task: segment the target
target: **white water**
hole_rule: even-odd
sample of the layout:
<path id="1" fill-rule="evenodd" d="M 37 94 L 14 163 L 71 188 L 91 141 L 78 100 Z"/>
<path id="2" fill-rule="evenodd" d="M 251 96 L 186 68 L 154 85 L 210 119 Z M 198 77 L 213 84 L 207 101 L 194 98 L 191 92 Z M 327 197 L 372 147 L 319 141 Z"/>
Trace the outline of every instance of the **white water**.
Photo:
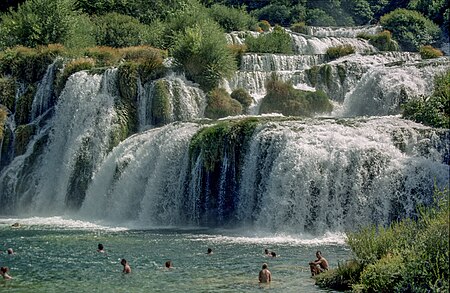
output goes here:
<path id="1" fill-rule="evenodd" d="M 53 91 L 53 87 L 55 75 L 57 67 L 57 63 L 61 61 L 58 57 L 47 69 L 45 74 L 43 78 L 39 84 L 38 88 L 33 100 L 31 114 L 31 120 L 34 120 L 48 110 L 49 110 L 52 105 Z"/>
<path id="2" fill-rule="evenodd" d="M 337 232 L 370 223 L 384 224 L 398 216 L 412 216 L 416 204 L 430 200 L 435 181 L 440 188 L 449 183 L 448 138 L 443 133 L 393 116 L 349 119 L 313 119 L 301 121 L 262 123 L 253 136 L 239 167 L 231 154 L 226 153 L 222 158 L 217 195 L 208 189 L 210 180 L 203 167 L 203 156 L 189 159 L 189 144 L 193 135 L 205 125 L 186 122 L 202 117 L 206 102 L 204 93 L 195 85 L 178 76 L 170 75 L 161 80 L 168 89 L 170 98 L 170 125 L 145 131 L 154 127 L 151 120 L 153 92 L 153 83 L 139 84 L 138 105 L 139 133 L 130 137 L 111 150 L 110 135 L 117 125 L 114 103 L 118 96 L 115 70 L 108 70 L 102 75 L 90 75 L 82 71 L 70 77 L 55 109 L 55 115 L 30 143 L 25 154 L 16 158 L 0 175 L 0 200 L 26 215 L 40 214 L 45 216 L 68 214 L 81 220 L 115 226 L 137 227 L 196 226 L 202 225 L 243 227 L 266 233 L 282 232 L 282 238 L 292 234 Z M 223 84 L 229 92 L 243 86 L 256 100 L 249 113 L 257 114 L 259 104 L 265 93 L 265 82 L 274 73 L 297 88 L 308 90 L 321 89 L 328 93 L 337 106 L 333 116 L 384 115 L 398 114 L 400 98 L 407 99 L 431 93 L 434 75 L 449 69 L 448 57 L 426 63 L 416 54 L 403 52 L 379 53 L 365 41 L 350 38 L 355 32 L 321 28 L 309 36 L 291 33 L 298 50 L 307 55 L 245 54 L 239 71 Z M 74 176 L 89 180 L 84 200 L 79 198 L 81 207 L 78 213 L 66 210 L 67 198 Z M 355 45 L 358 52 L 327 63 L 322 54 L 327 47 L 349 42 Z M 50 72 L 43 81 L 33 104 L 34 118 L 50 107 L 48 94 L 51 78 Z M 321 79 L 313 86 L 304 70 L 329 64 L 332 82 Z M 50 139 L 43 155 L 37 156 L 34 150 L 50 131 Z M 91 169 L 74 174 L 80 157 L 92 163 Z M 243 43 L 243 35 L 229 34 L 230 42 Z M 239 178 L 228 177 L 236 167 L 243 168 Z M 227 190 L 230 181 L 235 182 L 236 190 L 230 195 Z M 227 210 L 231 197 L 234 210 Z M 345 76 L 340 80 L 343 69 Z"/>
<path id="3" fill-rule="evenodd" d="M 100 162 L 106 154 L 109 146 L 109 134 L 116 114 L 114 108 L 114 98 L 117 94 L 115 84 L 117 70 L 108 70 L 102 75 L 90 75 L 85 72 L 78 72 L 70 77 L 59 99 L 55 115 L 49 144 L 43 158 L 44 163 L 36 175 L 38 175 L 33 211 L 46 214 L 59 214 L 65 210 L 66 194 L 69 187 L 69 179 L 73 176 L 83 176 L 84 174 L 73 174 L 78 156 L 88 156 L 88 160 L 95 166 Z"/>

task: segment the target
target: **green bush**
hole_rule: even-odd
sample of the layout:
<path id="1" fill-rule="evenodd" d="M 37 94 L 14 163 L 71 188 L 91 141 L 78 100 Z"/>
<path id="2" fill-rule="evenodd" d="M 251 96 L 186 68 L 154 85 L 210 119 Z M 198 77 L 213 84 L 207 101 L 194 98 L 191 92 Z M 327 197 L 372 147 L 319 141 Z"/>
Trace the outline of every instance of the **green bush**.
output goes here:
<path id="1" fill-rule="evenodd" d="M 442 57 L 443 55 L 442 51 L 431 46 L 427 45 L 428 46 L 422 46 L 419 51 L 422 59 L 429 59 Z"/>
<path id="2" fill-rule="evenodd" d="M 64 54 L 65 50 L 63 46 L 59 45 L 50 45 L 46 46 L 39 46 L 36 48 L 29 48 L 20 46 L 0 52 L 0 75 L 12 75 L 18 80 L 28 83 L 34 83 L 40 81 L 43 77 L 49 65 L 53 63 L 56 56 Z"/>
<path id="3" fill-rule="evenodd" d="M 217 88 L 208 93 L 207 98 L 207 105 L 205 109 L 205 117 L 213 119 L 217 119 L 225 117 L 230 116 L 238 115 L 242 113 L 242 108 L 241 104 L 237 101 L 231 98 L 229 94 L 227 93 L 225 89 Z"/>
<path id="4" fill-rule="evenodd" d="M 149 37 L 150 27 L 141 23 L 134 17 L 113 12 L 98 17 L 94 20 L 97 29 L 96 36 L 97 45 L 106 46 L 120 48 L 118 47 L 136 46 L 146 44 L 149 42 Z"/>
<path id="5" fill-rule="evenodd" d="M 358 37 L 369 40 L 369 43 L 381 51 L 398 51 L 399 49 L 397 42 L 396 42 L 392 39 L 391 34 L 389 31 L 386 30 L 384 31 L 374 35 L 368 34 L 359 34 Z"/>
<path id="6" fill-rule="evenodd" d="M 258 25 L 260 29 L 264 32 L 266 32 L 270 31 L 271 26 L 269 22 L 266 20 L 262 20 L 258 22 Z"/>
<path id="7" fill-rule="evenodd" d="M 331 16 L 321 9 L 317 8 L 313 9 L 311 9 L 307 10 L 306 23 L 307 25 L 312 26 L 335 26 L 337 25 L 335 19 Z"/>
<path id="8" fill-rule="evenodd" d="M 363 271 L 361 275 L 361 282 L 364 288 L 368 288 L 371 292 L 394 292 L 398 284 L 402 279 L 402 275 L 405 269 L 405 265 L 401 256 L 388 254 L 375 263 L 367 266 Z"/>
<path id="9" fill-rule="evenodd" d="M 243 107 L 246 113 L 249 107 L 253 102 L 253 98 L 252 97 L 246 90 L 242 88 L 237 88 L 239 89 L 235 89 L 231 94 L 231 98 L 236 100 L 241 103 L 241 104 Z"/>
<path id="10" fill-rule="evenodd" d="M 245 44 L 247 47 L 248 52 L 265 53 L 271 53 L 292 54 L 292 41 L 290 35 L 281 28 L 276 28 L 270 33 L 264 33 L 257 37 L 253 37 L 252 35 L 247 36 L 245 40 Z"/>
<path id="11" fill-rule="evenodd" d="M 333 107 L 326 94 L 321 91 L 311 92 L 294 89 L 292 85 L 279 80 L 276 76 L 272 76 L 272 78 L 266 82 L 267 95 L 263 98 L 260 108 L 260 114 L 267 113 L 280 113 L 286 116 L 311 116 L 316 113 L 331 112 Z"/>
<path id="12" fill-rule="evenodd" d="M 294 23 L 290 28 L 293 32 L 302 33 L 302 34 L 306 34 L 308 33 L 307 26 L 305 23 L 306 22 L 297 22 L 299 23 Z"/>
<path id="13" fill-rule="evenodd" d="M 95 61 L 95 65 L 99 67 L 106 66 L 111 66 L 118 63 L 121 58 L 121 55 L 118 49 L 116 48 L 109 47 L 105 46 L 98 46 L 100 47 L 96 47 L 86 48 L 83 52 L 83 56 L 86 57 L 91 58 Z"/>
<path id="14" fill-rule="evenodd" d="M 404 9 L 397 9 L 381 17 L 380 22 L 384 29 L 391 31 L 394 37 L 398 42 L 402 49 L 409 51 L 418 51 L 419 48 L 424 45 L 432 45 L 437 42 L 440 34 L 440 31 L 438 26 L 418 12 Z"/>
<path id="15" fill-rule="evenodd" d="M 0 49 L 20 45 L 28 47 L 33 47 L 55 43 L 63 44 L 73 33 L 72 31 L 75 27 L 74 22 L 78 17 L 77 13 L 72 10 L 74 0 L 28 0 L 18 6 L 17 10 L 11 10 L 1 16 L 0 37 Z"/>
<path id="16" fill-rule="evenodd" d="M 315 276 L 315 281 L 318 286 L 322 288 L 331 288 L 331 289 L 343 291 L 352 289 L 352 285 L 358 283 L 363 269 L 362 265 L 359 261 L 355 260 L 351 260 L 342 264 L 338 263 L 338 269 L 331 269 L 321 274 Z"/>
<path id="17" fill-rule="evenodd" d="M 270 4 L 260 9 L 253 11 L 252 14 L 256 16 L 260 20 L 267 20 L 270 24 L 275 25 L 288 26 L 291 22 L 291 10 L 286 5 L 278 4 Z"/>
<path id="18" fill-rule="evenodd" d="M 450 70 L 445 73 L 446 74 L 435 76 L 435 88 L 432 96 L 428 97 L 420 97 L 412 100 L 402 105 L 403 111 L 402 117 L 430 126 L 444 128 L 450 128 Z"/>
<path id="19" fill-rule="evenodd" d="M 151 107 L 152 111 L 151 115 L 152 117 L 152 125 L 161 126 L 170 122 L 171 115 L 170 94 L 167 82 L 163 80 L 157 80 L 154 85 L 154 89 L 152 103 Z"/>
<path id="20" fill-rule="evenodd" d="M 347 233 L 347 242 L 357 258 L 357 262 L 363 266 L 359 281 L 357 277 L 357 270 L 334 271 L 331 276 L 324 275 L 324 279 L 318 279 L 321 285 L 326 287 L 336 284 L 336 279 L 341 284 L 348 284 L 352 289 L 367 292 L 446 292 L 449 288 L 449 221 L 450 216 L 449 203 L 449 191 L 448 186 L 443 190 L 435 190 L 433 203 L 427 206 L 417 206 L 417 219 L 406 219 L 393 223 L 387 227 L 368 227 L 356 232 Z"/>
<path id="21" fill-rule="evenodd" d="M 350 45 L 339 45 L 337 46 L 328 48 L 326 52 L 326 57 L 329 59 L 327 60 L 332 60 L 348 55 L 352 54 L 355 52 L 354 48 Z"/>
<path id="22" fill-rule="evenodd" d="M 199 84 L 202 89 L 207 91 L 216 87 L 223 78 L 231 77 L 237 68 L 235 59 L 231 51 L 228 47 L 225 36 L 219 26 L 213 21 L 208 20 L 202 23 L 199 23 L 193 27 L 187 29 L 182 33 L 176 35 L 174 47 L 171 52 L 179 69 L 183 71 L 187 78 Z"/>
<path id="23" fill-rule="evenodd" d="M 253 18 L 243 9 L 234 8 L 219 4 L 213 4 L 210 9 L 210 14 L 213 19 L 218 22 L 221 26 L 226 32 L 237 31 L 241 31 L 248 30 L 252 25 L 256 23 L 256 19 Z"/>

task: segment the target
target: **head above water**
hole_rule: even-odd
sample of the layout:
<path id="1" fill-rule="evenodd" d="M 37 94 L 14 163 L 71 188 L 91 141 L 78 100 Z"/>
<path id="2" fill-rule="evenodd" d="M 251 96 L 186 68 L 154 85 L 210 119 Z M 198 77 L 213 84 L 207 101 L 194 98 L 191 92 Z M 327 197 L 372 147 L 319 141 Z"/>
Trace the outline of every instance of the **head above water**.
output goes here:
<path id="1" fill-rule="evenodd" d="M 262 268 L 263 269 L 267 269 L 268 267 L 267 263 L 263 263 Z"/>
<path id="2" fill-rule="evenodd" d="M 208 254 L 211 254 L 212 253 L 212 249 L 210 248 L 208 248 L 207 251 Z"/>
<path id="3" fill-rule="evenodd" d="M 270 253 L 272 257 L 276 257 L 278 255 L 276 253 L 272 251 L 271 253 Z"/>
<path id="4" fill-rule="evenodd" d="M 173 261 L 169 260 L 165 262 L 165 267 L 167 268 L 171 268 L 172 266 L 172 262 Z"/>
<path id="5" fill-rule="evenodd" d="M 103 250 L 104 248 L 103 244 L 99 243 L 98 246 L 98 250 Z"/>
<path id="6" fill-rule="evenodd" d="M 7 273 L 9 269 L 7 268 L 9 267 L 1 267 L 0 270 L 2 273 Z"/>
<path id="7" fill-rule="evenodd" d="M 265 249 L 264 252 L 266 255 L 269 254 L 269 250 L 267 249 Z"/>
<path id="8" fill-rule="evenodd" d="M 127 264 L 127 260 L 123 258 L 121 261 L 121 264 L 125 266 Z"/>
<path id="9" fill-rule="evenodd" d="M 316 253 L 316 257 L 319 257 L 317 258 L 321 257 L 321 251 L 317 251 Z"/>
<path id="10" fill-rule="evenodd" d="M 8 248 L 7 250 L 8 254 L 13 254 L 14 252 L 12 248 Z"/>

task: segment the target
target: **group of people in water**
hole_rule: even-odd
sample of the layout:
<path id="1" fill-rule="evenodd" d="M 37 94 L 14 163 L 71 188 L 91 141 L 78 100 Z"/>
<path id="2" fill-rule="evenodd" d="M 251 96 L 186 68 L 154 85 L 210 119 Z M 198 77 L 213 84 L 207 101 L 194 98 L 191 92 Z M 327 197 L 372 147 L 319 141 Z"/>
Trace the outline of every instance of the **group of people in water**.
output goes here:
<path id="1" fill-rule="evenodd" d="M 317 259 L 309 263 L 311 274 L 313 277 L 323 272 L 328 270 L 329 267 L 328 262 L 322 255 L 321 251 L 316 251 L 316 257 Z M 264 262 L 260 271 L 258 278 L 260 283 L 270 283 L 272 280 L 272 274 L 268 268 L 268 264 Z M 131 273 L 131 268 L 129 263 L 126 259 L 122 258 L 120 263 L 123 267 L 122 273 L 126 274 Z M 0 275 L 7 281 L 13 278 L 8 274 L 9 268 L 7 267 L 0 267 Z M 277 257 L 277 255 L 274 251 L 270 251 L 267 249 L 265 249 L 264 254 L 268 257 Z M 99 243 L 97 247 L 97 252 L 101 253 L 105 253 L 104 244 Z M 165 269 L 169 269 L 173 268 L 173 264 L 171 260 L 167 260 L 164 265 Z M 206 254 L 210 255 L 214 253 L 211 248 L 208 248 Z M 7 251 L 8 254 L 14 254 L 13 248 L 9 248 Z"/>

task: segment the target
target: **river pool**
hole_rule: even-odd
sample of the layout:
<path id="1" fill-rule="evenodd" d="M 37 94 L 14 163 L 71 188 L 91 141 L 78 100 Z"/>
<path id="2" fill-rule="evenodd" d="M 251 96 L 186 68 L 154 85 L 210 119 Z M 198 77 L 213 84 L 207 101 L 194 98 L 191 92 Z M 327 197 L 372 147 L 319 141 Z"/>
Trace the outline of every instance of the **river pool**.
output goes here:
<path id="1" fill-rule="evenodd" d="M 0 291 L 14 292 L 185 292 L 324 292 L 315 286 L 307 265 L 314 257 L 316 250 L 321 250 L 333 268 L 351 256 L 351 252 L 345 244 L 343 235 L 330 233 L 318 238 L 299 235 L 283 235 L 241 230 L 209 229 L 195 228 L 189 229 L 171 228 L 143 229 L 120 227 L 107 227 L 81 221 L 53 217 L 51 218 L 32 218 L 22 219 L 0 218 L 0 265 L 9 267 L 13 280 L 0 280 Z M 258 285 L 258 273 L 264 261 L 268 264 L 273 276 L 273 282 L 269 285 Z M 132 273 L 127 275 L 122 274 L 121 258 L 126 258 L 131 265 Z M 276 252 L 279 257 L 273 258 L 264 256 L 263 252 L 265 248 Z M 163 268 L 165 260 L 172 260 L 174 267 L 170 270 Z M 96 252 L 98 242 L 105 246 L 106 253 Z M 15 252 L 12 256 L 6 253 L 7 248 L 13 248 Z M 15 222 L 22 223 L 19 228 L 10 227 Z M 208 248 L 213 248 L 213 255 L 205 254 Z"/>

